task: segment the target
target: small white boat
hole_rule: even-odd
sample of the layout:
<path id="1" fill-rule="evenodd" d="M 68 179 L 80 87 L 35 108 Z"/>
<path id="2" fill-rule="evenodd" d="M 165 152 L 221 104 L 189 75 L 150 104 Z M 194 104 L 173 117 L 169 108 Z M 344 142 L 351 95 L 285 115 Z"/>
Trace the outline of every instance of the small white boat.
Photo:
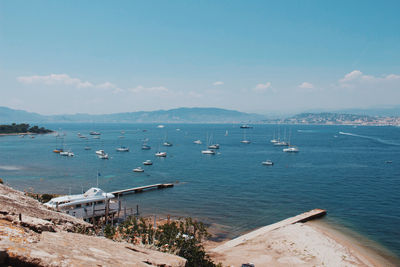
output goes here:
<path id="1" fill-rule="evenodd" d="M 101 155 L 105 154 L 105 151 L 104 150 L 98 150 L 95 152 L 97 155 Z"/>
<path id="2" fill-rule="evenodd" d="M 241 142 L 241 143 L 245 144 L 249 144 L 252 142 L 248 140 L 243 140 L 239 142 Z"/>
<path id="3" fill-rule="evenodd" d="M 129 148 L 127 147 L 122 146 L 122 147 L 117 148 L 116 151 L 121 152 L 129 152 Z"/>
<path id="4" fill-rule="evenodd" d="M 93 136 L 93 139 L 100 139 L 100 136 Z"/>
<path id="5" fill-rule="evenodd" d="M 143 150 L 150 150 L 151 148 L 149 145 L 143 144 L 141 148 Z"/>
<path id="6" fill-rule="evenodd" d="M 91 147 L 86 146 L 84 149 L 87 150 L 91 150 Z"/>
<path id="7" fill-rule="evenodd" d="M 158 157 L 166 157 L 167 155 L 167 153 L 165 152 L 158 152 L 154 155 Z"/>
<path id="8" fill-rule="evenodd" d="M 291 146 L 287 148 L 285 148 L 284 147 L 283 152 L 294 153 L 300 152 L 299 151 L 299 149 L 297 147 Z"/>
<path id="9" fill-rule="evenodd" d="M 143 162 L 143 165 L 152 165 L 153 164 L 151 160 L 147 160 Z"/>
<path id="10" fill-rule="evenodd" d="M 172 143 L 168 142 L 165 142 L 164 141 L 163 146 L 167 146 L 168 147 L 172 146 Z"/>
<path id="11" fill-rule="evenodd" d="M 91 130 L 90 135 L 101 135 L 101 133 L 100 132 L 92 131 Z"/>
<path id="12" fill-rule="evenodd" d="M 215 151 L 210 149 L 206 149 L 208 150 L 202 150 L 201 152 L 202 154 L 206 154 L 215 155 Z"/>
<path id="13" fill-rule="evenodd" d="M 97 156 L 101 159 L 109 159 L 109 158 L 108 154 L 104 154 L 103 155 L 99 155 Z"/>
<path id="14" fill-rule="evenodd" d="M 142 167 L 138 167 L 134 169 L 133 168 L 133 172 L 144 172 L 144 169 L 140 168 Z"/>
<path id="15" fill-rule="evenodd" d="M 289 144 L 287 142 L 283 141 L 279 141 L 273 144 L 276 146 L 288 146 Z"/>
<path id="16" fill-rule="evenodd" d="M 280 142 L 278 140 L 274 139 L 270 140 L 270 142 L 274 144 Z"/>
<path id="17" fill-rule="evenodd" d="M 274 164 L 271 160 L 267 160 L 263 162 L 262 161 L 262 165 L 266 165 L 269 166 L 275 165 Z"/>
<path id="18" fill-rule="evenodd" d="M 74 155 L 74 153 L 70 151 L 62 151 L 59 153 L 62 157 L 63 156 L 73 157 Z"/>
<path id="19" fill-rule="evenodd" d="M 208 148 L 211 149 L 219 149 L 220 148 L 219 144 L 211 144 L 213 145 L 209 145 Z"/>
<path id="20" fill-rule="evenodd" d="M 202 144 L 201 140 L 196 140 L 192 143 L 197 144 Z"/>
<path id="21" fill-rule="evenodd" d="M 162 125 L 158 125 L 157 128 L 164 128 L 166 126 Z"/>

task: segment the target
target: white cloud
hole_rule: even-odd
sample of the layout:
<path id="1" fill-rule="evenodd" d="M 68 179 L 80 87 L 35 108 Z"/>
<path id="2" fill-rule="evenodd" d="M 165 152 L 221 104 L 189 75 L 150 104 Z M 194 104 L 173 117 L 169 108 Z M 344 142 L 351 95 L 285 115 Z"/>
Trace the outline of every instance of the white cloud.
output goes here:
<path id="1" fill-rule="evenodd" d="M 255 88 L 252 89 L 256 92 L 264 92 L 271 88 L 271 82 L 266 82 L 265 84 L 259 83 L 261 84 L 257 84 Z"/>
<path id="2" fill-rule="evenodd" d="M 297 87 L 304 89 L 313 89 L 314 87 L 314 85 L 308 82 L 304 82 L 302 83 Z"/>
<path id="3" fill-rule="evenodd" d="M 49 75 L 45 75 L 41 76 L 37 75 L 29 76 L 23 76 L 17 77 L 18 81 L 24 84 L 40 84 L 57 86 L 58 85 L 63 85 L 72 86 L 78 88 L 97 88 L 110 90 L 114 93 L 124 92 L 124 90 L 120 88 L 116 85 L 112 83 L 107 81 L 103 83 L 97 84 L 87 81 L 83 81 L 78 78 L 71 77 L 67 74 L 51 74 Z"/>
<path id="4" fill-rule="evenodd" d="M 225 83 L 221 81 L 217 81 L 212 84 L 215 86 L 223 85 Z"/>
<path id="5" fill-rule="evenodd" d="M 389 86 L 393 84 L 393 82 L 400 81 L 400 75 L 393 74 L 385 75 L 378 77 L 371 75 L 366 75 L 362 73 L 362 72 L 358 70 L 355 70 L 347 74 L 341 79 L 339 81 L 340 86 L 343 87 L 347 87 L 349 88 L 356 87 L 359 85 L 384 85 Z"/>
<path id="6" fill-rule="evenodd" d="M 83 81 L 77 78 L 73 78 L 66 74 L 52 74 L 48 75 L 42 76 L 37 75 L 29 76 L 21 76 L 17 78 L 18 81 L 25 84 L 35 84 L 56 85 L 70 85 L 74 86 L 78 88 L 86 88 L 95 86 L 91 83 L 87 81 Z"/>
<path id="7" fill-rule="evenodd" d="M 168 88 L 164 87 L 165 86 L 149 87 L 145 87 L 141 85 L 140 85 L 135 88 L 132 88 L 128 90 L 134 93 L 145 92 L 167 92 L 169 91 Z"/>

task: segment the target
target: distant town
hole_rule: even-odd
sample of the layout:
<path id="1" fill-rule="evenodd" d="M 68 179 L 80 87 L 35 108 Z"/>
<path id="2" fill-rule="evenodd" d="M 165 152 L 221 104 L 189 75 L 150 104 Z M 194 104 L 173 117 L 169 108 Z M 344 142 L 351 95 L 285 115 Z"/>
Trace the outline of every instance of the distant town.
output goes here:
<path id="1" fill-rule="evenodd" d="M 400 126 L 400 117 L 396 116 L 374 116 L 362 115 L 350 114 L 328 113 L 303 113 L 295 115 L 289 118 L 271 121 L 265 121 L 271 123 L 299 124 L 331 125 L 352 125 L 375 126 Z"/>

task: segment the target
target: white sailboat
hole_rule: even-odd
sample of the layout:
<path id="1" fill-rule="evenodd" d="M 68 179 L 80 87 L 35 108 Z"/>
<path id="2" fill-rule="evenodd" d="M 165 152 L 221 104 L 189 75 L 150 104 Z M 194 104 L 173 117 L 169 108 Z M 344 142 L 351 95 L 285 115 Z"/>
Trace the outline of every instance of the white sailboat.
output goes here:
<path id="1" fill-rule="evenodd" d="M 291 132 L 290 130 L 289 137 L 288 147 L 283 149 L 283 152 L 291 153 L 295 153 L 299 152 L 299 149 L 297 147 L 290 144 L 291 136 Z"/>
<path id="2" fill-rule="evenodd" d="M 244 128 L 243 140 L 239 141 L 242 143 L 245 144 L 249 144 L 252 142 L 246 138 L 246 128 Z"/>
<path id="3" fill-rule="evenodd" d="M 209 149 L 209 144 L 208 146 L 209 142 L 208 133 L 207 134 L 206 140 L 207 144 L 206 149 L 201 151 L 202 155 L 203 154 L 215 155 L 215 151 L 213 149 Z"/>

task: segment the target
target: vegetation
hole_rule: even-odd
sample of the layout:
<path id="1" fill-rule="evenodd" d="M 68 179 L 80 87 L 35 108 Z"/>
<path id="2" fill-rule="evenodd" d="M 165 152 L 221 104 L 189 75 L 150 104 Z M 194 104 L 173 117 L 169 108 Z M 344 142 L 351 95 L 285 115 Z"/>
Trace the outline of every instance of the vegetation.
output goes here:
<path id="1" fill-rule="evenodd" d="M 30 125 L 25 123 L 18 124 L 14 123 L 10 125 L 0 125 L 0 134 L 19 133 L 30 133 L 41 134 L 48 133 L 52 132 L 52 130 L 46 129 L 43 127 L 34 126 L 30 127 Z"/>
<path id="2" fill-rule="evenodd" d="M 0 180 L 0 184 L 3 184 L 3 181 L 1 177 Z"/>
<path id="3" fill-rule="evenodd" d="M 153 246 L 159 250 L 165 252 L 172 253 L 187 259 L 187 266 L 202 266 L 206 267 L 211 266 L 216 266 L 206 253 L 201 242 L 210 236 L 205 225 L 190 218 L 178 221 L 169 221 L 166 223 L 161 225 L 156 229 L 154 229 L 152 224 L 148 223 L 144 218 L 129 217 L 126 221 L 115 227 L 108 225 L 104 228 L 104 235 L 108 238 L 115 240 L 124 240 L 130 243 L 148 245 Z"/>

